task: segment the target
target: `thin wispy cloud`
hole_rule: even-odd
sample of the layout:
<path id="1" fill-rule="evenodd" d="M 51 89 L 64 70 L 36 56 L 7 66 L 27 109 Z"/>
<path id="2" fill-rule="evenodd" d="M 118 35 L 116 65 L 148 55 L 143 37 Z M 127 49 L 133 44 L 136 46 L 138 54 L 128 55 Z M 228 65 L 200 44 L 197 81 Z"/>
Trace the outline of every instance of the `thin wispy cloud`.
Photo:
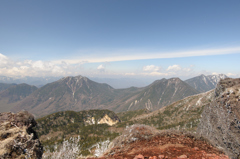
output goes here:
<path id="1" fill-rule="evenodd" d="M 240 53 L 240 47 L 233 47 L 231 48 L 226 48 L 210 49 L 198 50 L 186 51 L 166 52 L 133 52 L 135 51 L 130 52 L 126 52 L 118 53 L 119 54 L 113 53 L 113 55 L 109 55 L 106 57 L 103 56 L 99 57 L 97 55 L 93 57 L 82 57 L 79 59 L 66 59 L 53 61 L 56 63 L 60 63 L 64 61 L 70 64 L 83 63 L 91 63 L 110 62 L 121 61 L 140 60 L 154 59 L 171 58 L 185 57 L 204 56 L 216 55 L 233 54 Z M 99 54 L 103 54 L 100 51 Z"/>

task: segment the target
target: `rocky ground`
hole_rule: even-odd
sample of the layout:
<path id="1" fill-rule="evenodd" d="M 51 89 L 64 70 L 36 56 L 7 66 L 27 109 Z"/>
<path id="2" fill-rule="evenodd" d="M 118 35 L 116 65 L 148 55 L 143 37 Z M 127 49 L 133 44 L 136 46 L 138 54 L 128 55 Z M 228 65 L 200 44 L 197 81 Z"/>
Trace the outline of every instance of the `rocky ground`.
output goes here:
<path id="1" fill-rule="evenodd" d="M 212 103 L 206 106 L 202 114 L 202 118 L 197 131 L 203 136 L 211 140 L 214 145 L 224 150 L 228 156 L 234 159 L 240 159 L 240 79 L 234 79 L 228 78 L 219 82 L 215 90 L 215 97 Z"/>
<path id="2" fill-rule="evenodd" d="M 30 158 L 38 159 L 42 157 L 43 152 L 43 148 L 37 137 L 35 132 L 32 128 L 37 124 L 32 115 L 26 111 L 22 111 L 20 112 L 15 114 L 10 112 L 6 113 L 0 113 L 0 157 L 1 159 L 6 158 L 10 159 L 17 158 L 21 159 Z"/>
<path id="3" fill-rule="evenodd" d="M 196 136 L 192 134 L 182 132 L 174 131 L 162 131 L 160 132 L 154 128 L 149 126 L 141 125 L 135 125 L 126 129 L 124 133 L 119 137 L 114 140 L 110 145 L 111 149 L 107 153 L 100 158 L 105 159 L 162 159 L 179 159 L 183 158 L 196 159 L 230 159 L 224 153 L 212 145 L 205 139 Z M 90 159 L 96 159 L 94 158 L 87 158 Z"/>

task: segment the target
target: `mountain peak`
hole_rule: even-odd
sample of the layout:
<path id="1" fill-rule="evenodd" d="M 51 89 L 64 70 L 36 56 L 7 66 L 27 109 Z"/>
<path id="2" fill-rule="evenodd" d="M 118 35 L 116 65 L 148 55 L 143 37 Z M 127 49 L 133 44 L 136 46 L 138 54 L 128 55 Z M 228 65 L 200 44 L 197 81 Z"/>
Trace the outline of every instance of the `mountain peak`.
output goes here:
<path id="1" fill-rule="evenodd" d="M 229 78 L 226 75 L 222 74 L 211 75 L 207 75 L 207 76 L 203 74 L 202 74 L 198 76 L 187 80 L 185 82 L 188 84 L 201 92 L 205 92 L 215 88 L 218 82 L 222 79 Z"/>
<path id="2" fill-rule="evenodd" d="M 80 81 L 82 79 L 86 81 L 88 80 L 88 78 L 80 75 L 76 76 L 68 76 L 61 79 L 64 80 L 69 80 Z"/>
<path id="3" fill-rule="evenodd" d="M 177 77 L 172 78 L 168 79 L 169 81 L 178 82 L 176 81 L 181 81 L 181 79 Z"/>

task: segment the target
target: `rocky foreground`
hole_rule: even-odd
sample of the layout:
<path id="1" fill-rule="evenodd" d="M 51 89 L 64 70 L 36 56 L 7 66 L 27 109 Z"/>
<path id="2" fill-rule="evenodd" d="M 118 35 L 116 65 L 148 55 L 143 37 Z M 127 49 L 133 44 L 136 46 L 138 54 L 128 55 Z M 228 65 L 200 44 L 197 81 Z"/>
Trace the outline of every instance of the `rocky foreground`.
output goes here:
<path id="1" fill-rule="evenodd" d="M 37 124 L 32 115 L 26 111 L 22 111 L 20 112 L 15 114 L 10 112 L 6 113 L 0 113 L 0 159 L 6 158 L 11 159 L 16 158 L 23 159 L 28 158 L 32 158 L 37 159 L 42 158 L 43 151 L 43 147 L 39 141 L 35 132 L 32 128 Z"/>
<path id="2" fill-rule="evenodd" d="M 221 80 L 218 84 L 215 90 L 215 97 L 213 101 L 210 105 L 205 106 L 200 124 L 199 123 L 197 132 L 211 140 L 214 145 L 224 150 L 228 156 L 234 159 L 240 159 L 240 79 L 235 79 L 227 78 L 229 79 Z"/>
<path id="3" fill-rule="evenodd" d="M 194 159 L 229 159 L 229 157 L 225 155 L 222 151 L 213 146 L 209 141 L 201 137 L 196 137 L 198 136 L 188 133 L 181 132 L 175 131 L 159 131 L 152 127 L 144 125 L 134 125 L 129 127 L 124 131 L 122 135 L 115 139 L 110 145 L 110 149 L 107 153 L 103 155 L 102 159 L 181 159 L 185 158 Z M 95 159 L 93 158 L 87 158 L 90 159 Z"/>

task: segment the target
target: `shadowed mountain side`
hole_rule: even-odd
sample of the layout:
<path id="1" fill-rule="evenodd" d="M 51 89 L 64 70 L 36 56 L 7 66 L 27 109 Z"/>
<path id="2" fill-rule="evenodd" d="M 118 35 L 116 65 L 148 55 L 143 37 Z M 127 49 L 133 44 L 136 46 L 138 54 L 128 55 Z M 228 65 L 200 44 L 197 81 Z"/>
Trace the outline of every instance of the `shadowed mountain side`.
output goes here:
<path id="1" fill-rule="evenodd" d="M 7 89 L 8 88 L 14 85 L 15 85 L 17 84 L 12 84 L 4 83 L 0 83 L 0 92 Z"/>
<path id="2" fill-rule="evenodd" d="M 191 95 L 198 94 L 199 92 L 178 78 L 173 78 L 169 79 L 164 79 L 158 80 L 154 82 L 150 85 L 146 87 L 142 88 L 142 90 L 133 94 L 131 94 L 121 99 L 115 100 L 109 105 L 111 106 L 105 107 L 108 109 L 116 111 L 114 112 L 119 112 L 131 110 L 146 109 L 151 110 L 149 111 L 157 110 L 174 102 L 184 98 Z"/>
<path id="3" fill-rule="evenodd" d="M 6 89 L 0 92 L 0 112 L 5 112 L 10 111 L 11 108 L 17 105 L 19 101 L 20 101 L 31 94 L 32 93 L 36 90 L 37 90 L 37 87 L 35 86 L 31 86 L 27 84 L 20 84 L 16 85 L 14 83 L 13 85 Z"/>
<path id="4" fill-rule="evenodd" d="M 91 109 L 97 108 L 98 109 L 104 108 L 104 104 L 113 100 L 115 96 L 113 88 L 106 84 L 100 84 L 92 81 L 86 78 L 87 77 L 78 76 L 76 77 L 69 77 L 63 78 L 55 82 L 46 85 L 40 88 L 28 97 L 26 98 L 12 110 L 17 111 L 23 109 L 27 110 L 39 117 L 59 111 L 70 110 L 78 111 L 82 110 Z"/>

